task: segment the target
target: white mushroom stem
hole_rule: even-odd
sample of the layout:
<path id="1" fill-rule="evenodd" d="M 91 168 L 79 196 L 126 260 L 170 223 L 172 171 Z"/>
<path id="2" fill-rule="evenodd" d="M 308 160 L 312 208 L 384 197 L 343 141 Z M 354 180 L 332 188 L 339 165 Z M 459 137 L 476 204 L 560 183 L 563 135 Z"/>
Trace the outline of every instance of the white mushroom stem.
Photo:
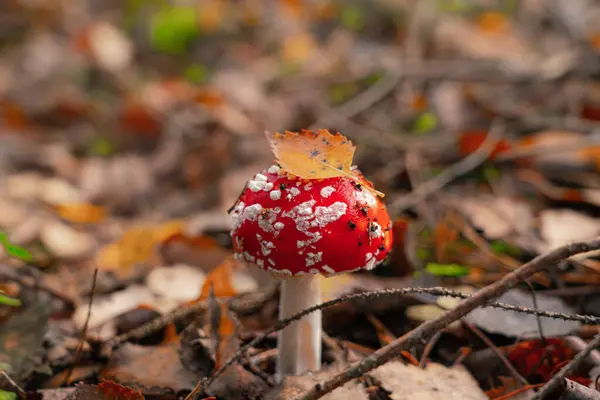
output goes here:
<path id="1" fill-rule="evenodd" d="M 301 375 L 307 372 L 320 370 L 321 364 L 322 323 L 321 310 L 316 311 L 289 325 L 279 332 L 278 345 L 279 355 L 277 369 L 277 375 L 280 380 L 287 375 Z M 302 276 L 282 279 L 279 316 L 280 320 L 287 318 L 300 311 L 320 303 L 321 296 L 319 276 L 308 274 Z"/>

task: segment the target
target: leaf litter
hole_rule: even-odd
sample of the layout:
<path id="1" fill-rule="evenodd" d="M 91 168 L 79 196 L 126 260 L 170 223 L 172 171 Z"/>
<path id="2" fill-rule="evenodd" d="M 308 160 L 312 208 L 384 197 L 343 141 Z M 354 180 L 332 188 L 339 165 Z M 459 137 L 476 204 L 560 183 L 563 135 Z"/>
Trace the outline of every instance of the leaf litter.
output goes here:
<path id="1" fill-rule="evenodd" d="M 598 141 L 596 132 L 600 114 L 596 65 L 588 60 L 597 50 L 598 34 L 588 19 L 600 11 L 593 2 L 543 7 L 473 0 L 416 7 L 401 2 L 377 1 L 370 6 L 334 1 L 321 4 L 281 1 L 270 8 L 258 2 L 206 1 L 192 8 L 169 2 L 88 3 L 74 11 L 58 2 L 0 5 L 6 23 L 0 27 L 0 251 L 0 316 L 1 394 L 51 398 L 129 399 L 186 396 L 203 377 L 211 376 L 238 351 L 276 323 L 278 286 L 269 274 L 233 261 L 228 210 L 255 171 L 277 164 L 287 173 L 302 179 L 357 178 L 354 162 L 382 193 L 368 186 L 361 189 L 389 198 L 389 205 L 442 173 L 452 178 L 404 212 L 393 211 L 394 253 L 373 271 L 320 278 L 323 302 L 354 293 L 422 285 L 466 288 L 473 294 L 536 256 L 574 241 L 598 238 Z M 431 341 L 336 390 L 322 398 L 481 398 L 513 395 L 529 398 L 581 349 L 561 337 L 583 338 L 597 327 L 483 307 L 466 317 L 488 340 L 484 341 L 459 321 L 452 321 Z M 276 334 L 252 346 L 200 395 L 221 398 L 281 398 L 302 394 L 411 331 L 461 302 L 422 294 L 398 297 L 367 297 L 323 310 L 323 370 L 310 376 L 288 377 L 283 388 L 275 382 Z M 600 267 L 596 251 L 574 256 L 534 277 L 535 304 L 528 287 L 522 284 L 499 299 L 518 306 L 569 313 L 592 312 Z M 475 157 L 498 119 L 507 127 L 483 160 Z M 589 358 L 569 379 L 586 385 L 598 362 Z M 532 387 L 515 379 L 498 353 L 502 352 Z M 467 172 L 455 163 L 474 156 Z M 93 291 L 89 284 L 96 268 L 99 274 Z"/>

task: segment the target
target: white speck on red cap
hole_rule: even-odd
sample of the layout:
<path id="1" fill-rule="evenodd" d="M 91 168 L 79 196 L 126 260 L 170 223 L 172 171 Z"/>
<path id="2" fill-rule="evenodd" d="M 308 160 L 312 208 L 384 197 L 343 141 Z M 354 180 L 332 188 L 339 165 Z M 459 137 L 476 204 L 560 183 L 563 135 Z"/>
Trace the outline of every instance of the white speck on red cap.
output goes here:
<path id="1" fill-rule="evenodd" d="M 331 194 L 335 192 L 335 188 L 334 188 L 331 186 L 324 186 L 320 191 L 320 195 L 325 198 L 328 198 Z"/>
<path id="2" fill-rule="evenodd" d="M 270 197 L 271 199 L 277 201 L 275 200 L 280 200 L 281 196 L 281 191 L 277 189 L 270 191 Z"/>

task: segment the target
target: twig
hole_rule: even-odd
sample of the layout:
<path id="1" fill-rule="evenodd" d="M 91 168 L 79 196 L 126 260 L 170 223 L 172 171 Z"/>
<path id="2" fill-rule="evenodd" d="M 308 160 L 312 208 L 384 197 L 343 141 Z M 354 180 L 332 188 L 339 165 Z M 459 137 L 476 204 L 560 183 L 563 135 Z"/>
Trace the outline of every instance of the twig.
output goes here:
<path id="1" fill-rule="evenodd" d="M 542 386 L 544 384 L 533 384 L 535 385 L 530 385 L 522 387 L 499 397 L 498 397 L 493 400 L 507 400 L 515 396 L 528 390 L 534 389 Z"/>
<path id="2" fill-rule="evenodd" d="M 426 364 L 427 364 L 427 360 L 431 352 L 441 337 L 443 332 L 439 331 L 440 332 L 435 333 L 432 337 L 428 342 L 424 349 L 419 365 L 421 368 L 425 368 Z"/>
<path id="3" fill-rule="evenodd" d="M 564 387 L 564 391 L 559 400 L 600 400 L 600 392 L 582 385 L 574 381 L 567 379 L 563 383 Z"/>
<path id="4" fill-rule="evenodd" d="M 395 73 L 388 73 L 387 75 L 347 102 L 327 112 L 316 121 L 309 129 L 317 129 L 332 123 L 340 123 L 357 115 L 365 111 L 392 91 L 400 81 L 400 76 Z"/>
<path id="5" fill-rule="evenodd" d="M 390 209 L 397 215 L 409 208 L 419 203 L 435 192 L 439 190 L 460 176 L 469 172 L 481 165 L 489 156 L 502 135 L 504 126 L 496 119 L 492 124 L 484 142 L 479 147 L 476 151 L 459 161 L 428 181 L 422 184 L 410 193 L 397 199 L 390 205 Z"/>
<path id="6" fill-rule="evenodd" d="M 462 302 L 456 307 L 445 312 L 437 318 L 425 322 L 415 329 L 382 348 L 359 362 L 352 365 L 342 372 L 333 376 L 321 384 L 316 385 L 301 396 L 301 400 L 312 400 L 317 399 L 350 381 L 382 365 L 396 356 L 400 351 L 427 340 L 434 334 L 451 323 L 463 317 L 476 308 L 486 304 L 500 296 L 513 287 L 527 279 L 537 272 L 554 265 L 560 261 L 577 254 L 600 249 L 600 239 L 590 241 L 568 244 L 543 255 L 536 257 L 513 272 L 506 275 L 499 280 L 481 289 L 474 295 Z"/>
<path id="7" fill-rule="evenodd" d="M 207 304 L 205 300 L 179 309 L 174 312 L 163 316 L 158 317 L 143 325 L 121 335 L 115 337 L 106 342 L 106 346 L 110 349 L 117 347 L 129 341 L 136 339 L 141 339 L 145 337 L 149 334 L 160 330 L 174 322 L 181 320 L 192 314 L 206 310 Z"/>
<path id="8" fill-rule="evenodd" d="M 374 299 L 382 297 L 403 295 L 419 293 L 425 293 L 433 295 L 455 297 L 466 299 L 471 297 L 463 293 L 440 287 L 430 287 L 426 288 L 418 287 L 409 287 L 411 288 L 388 289 L 351 294 L 316 305 L 291 316 L 291 317 L 277 322 L 274 326 L 239 349 L 237 353 L 209 377 L 205 378 L 198 383 L 201 387 L 207 388 L 216 378 L 222 374 L 224 370 L 235 362 L 241 359 L 250 348 L 254 347 L 274 333 L 282 329 L 289 324 L 302 318 L 313 311 L 332 307 L 340 303 L 349 301 Z M 531 314 L 535 314 L 549 318 L 569 320 L 582 322 L 588 324 L 600 324 L 600 317 L 574 314 L 576 315 L 531 309 L 531 308 L 496 302 L 493 302 L 486 305 L 492 307 L 504 309 L 504 310 Z"/>
<path id="9" fill-rule="evenodd" d="M 7 373 L 2 369 L 0 369 L 0 374 L 16 389 L 23 398 L 26 398 L 26 393 Z"/>
<path id="10" fill-rule="evenodd" d="M 540 400 L 545 398 L 559 386 L 564 380 L 568 376 L 572 374 L 589 354 L 600 345 L 600 334 L 598 334 L 588 343 L 586 347 L 573 358 L 568 364 L 552 377 L 552 379 L 545 384 L 540 391 L 535 394 L 532 400 Z"/>
<path id="11" fill-rule="evenodd" d="M 498 348 L 482 331 L 473 324 L 463 319 L 462 323 L 485 343 L 501 360 L 512 375 L 516 379 L 521 382 L 525 386 L 529 386 L 529 382 L 519 373 L 512 363 Z"/>
<path id="12" fill-rule="evenodd" d="M 94 294 L 97 280 L 98 270 L 97 266 L 94 270 L 91 288 L 87 314 L 85 322 L 83 328 L 81 332 L 81 336 L 79 341 L 71 364 L 61 386 L 68 384 L 73 372 L 75 366 L 82 350 L 88 328 L 89 322 L 91 316 Z"/>

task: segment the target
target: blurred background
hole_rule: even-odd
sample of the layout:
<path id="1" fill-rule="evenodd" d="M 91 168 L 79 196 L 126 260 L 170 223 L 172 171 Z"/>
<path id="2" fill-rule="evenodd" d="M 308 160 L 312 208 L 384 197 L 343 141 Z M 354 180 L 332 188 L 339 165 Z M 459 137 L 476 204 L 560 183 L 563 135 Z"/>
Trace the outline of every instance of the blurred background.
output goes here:
<path id="1" fill-rule="evenodd" d="M 373 273 L 329 281 L 331 296 L 350 291 L 421 284 L 487 284 L 533 256 L 571 241 L 600 236 L 600 57 L 600 3 L 586 0 L 444 0 L 303 1 L 299 0 L 5 0 L 0 3 L 0 234 L 0 275 L 4 294 L 27 305 L 26 312 L 4 309 L 4 332 L 27 326 L 20 318 L 39 320 L 52 316 L 73 339 L 84 324 L 94 268 L 99 269 L 90 330 L 104 339 L 131 329 L 115 325 L 115 317 L 144 305 L 141 321 L 209 296 L 205 284 L 217 266 L 233 283 L 217 296 L 259 291 L 271 283 L 270 277 L 228 261 L 231 254 L 229 210 L 248 179 L 274 161 L 264 132 L 321 128 L 338 129 L 358 146 L 355 162 L 385 196 L 395 227 L 396 243 L 393 257 Z M 534 280 L 537 289 L 584 288 L 569 298 L 580 311 L 600 313 L 600 305 L 576 296 L 595 294 L 600 280 L 598 261 L 591 258 L 568 264 L 560 272 Z M 372 325 L 364 319 L 365 332 L 354 330 L 347 339 L 376 346 Z M 275 319 L 276 305 L 255 319 L 266 326 Z M 20 364 L 12 369 L 29 377 L 30 367 Z M 405 329 L 390 322 L 398 335 Z M 20 357 L 5 351 L 6 360 Z"/>

